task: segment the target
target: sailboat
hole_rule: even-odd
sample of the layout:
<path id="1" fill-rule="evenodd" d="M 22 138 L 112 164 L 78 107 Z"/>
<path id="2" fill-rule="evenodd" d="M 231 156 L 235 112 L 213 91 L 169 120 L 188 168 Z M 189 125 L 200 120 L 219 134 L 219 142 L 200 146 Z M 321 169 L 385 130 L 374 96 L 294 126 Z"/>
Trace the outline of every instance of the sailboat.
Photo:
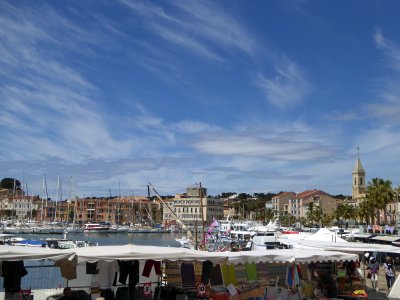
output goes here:
<path id="1" fill-rule="evenodd" d="M 41 212 L 41 220 L 39 225 L 33 227 L 33 231 L 34 233 L 43 234 L 49 234 L 51 233 L 51 229 L 50 227 L 45 225 L 45 221 L 47 214 L 48 202 L 48 195 L 46 178 L 44 175 L 43 180 L 43 185 L 41 207 L 42 207 Z M 45 202 L 44 204 L 44 199 L 46 199 Z"/>
<path id="2" fill-rule="evenodd" d="M 77 205 L 79 199 L 76 193 L 77 186 L 77 182 L 75 180 L 75 193 L 74 200 L 73 213 L 73 217 L 72 224 L 68 224 L 68 225 L 65 229 L 65 233 L 82 233 L 84 232 L 84 228 L 81 227 L 76 224 Z M 68 201 L 71 201 L 71 192 L 70 195 L 70 200 Z M 68 212 L 69 214 L 69 209 Z"/>

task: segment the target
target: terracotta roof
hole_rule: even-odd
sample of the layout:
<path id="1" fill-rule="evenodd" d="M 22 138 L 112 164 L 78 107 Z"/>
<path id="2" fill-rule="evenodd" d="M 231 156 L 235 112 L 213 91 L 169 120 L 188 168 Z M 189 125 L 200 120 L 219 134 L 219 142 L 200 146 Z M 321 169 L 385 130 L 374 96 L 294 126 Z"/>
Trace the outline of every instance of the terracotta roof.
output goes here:
<path id="1" fill-rule="evenodd" d="M 321 190 L 313 189 L 315 190 L 309 190 L 302 192 L 298 194 L 297 193 L 297 198 L 300 198 L 304 200 L 317 195 L 328 195 L 329 197 L 329 194 Z"/>
<path id="2" fill-rule="evenodd" d="M 293 196 L 297 194 L 293 192 L 282 192 L 278 194 L 273 197 L 274 198 L 281 198 L 288 195 L 291 196 L 289 195 L 293 195 Z"/>

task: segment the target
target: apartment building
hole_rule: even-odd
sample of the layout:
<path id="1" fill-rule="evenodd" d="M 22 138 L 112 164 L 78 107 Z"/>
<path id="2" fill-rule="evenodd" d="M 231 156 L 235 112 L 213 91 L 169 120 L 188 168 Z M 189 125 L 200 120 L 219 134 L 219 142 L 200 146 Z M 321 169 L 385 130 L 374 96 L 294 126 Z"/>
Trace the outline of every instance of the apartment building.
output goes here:
<path id="1" fill-rule="evenodd" d="M 38 212 L 35 219 L 39 220 L 43 214 L 45 221 L 72 221 L 85 223 L 88 222 L 104 222 L 119 223 L 144 224 L 151 225 L 162 222 L 162 214 L 160 202 L 159 200 L 152 201 L 145 197 L 137 196 L 125 196 L 123 197 L 114 197 L 71 199 L 73 200 L 60 202 L 50 201 L 46 201 L 38 205 Z"/>
<path id="2" fill-rule="evenodd" d="M 166 203 L 163 208 L 163 219 L 164 223 L 174 222 L 175 218 L 174 215 L 186 225 L 192 227 L 196 226 L 201 226 L 203 220 L 207 223 L 213 218 L 222 219 L 224 214 L 224 206 L 223 199 L 207 197 L 207 188 L 188 187 L 185 194 L 177 194 L 174 199 L 171 200 Z M 167 204 L 170 208 L 166 207 Z M 171 212 L 172 209 L 173 215 Z"/>
<path id="3" fill-rule="evenodd" d="M 36 202 L 38 198 L 35 196 L 26 196 L 22 190 L 13 191 L 6 189 L 0 189 L 0 218 L 11 218 L 21 220 L 31 218 L 37 208 Z"/>
<path id="4" fill-rule="evenodd" d="M 297 218 L 306 217 L 308 211 L 308 207 L 309 203 L 313 203 L 321 208 L 322 212 L 330 215 L 334 213 L 337 208 L 338 204 L 338 200 L 327 193 L 320 190 L 315 189 L 313 190 L 308 190 L 300 193 L 296 195 L 296 198 L 291 201 L 294 214 Z"/>
<path id="5" fill-rule="evenodd" d="M 271 199 L 269 207 L 273 210 L 274 214 L 274 217 L 278 218 L 279 217 L 291 213 L 289 204 L 291 199 L 295 198 L 296 194 L 297 193 L 291 192 L 281 192 L 275 196 Z"/>

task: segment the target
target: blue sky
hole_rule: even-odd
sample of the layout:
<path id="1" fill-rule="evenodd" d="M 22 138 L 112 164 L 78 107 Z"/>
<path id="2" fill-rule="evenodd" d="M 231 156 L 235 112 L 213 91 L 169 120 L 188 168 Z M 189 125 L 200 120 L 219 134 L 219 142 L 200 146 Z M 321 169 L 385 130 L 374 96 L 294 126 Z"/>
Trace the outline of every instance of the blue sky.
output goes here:
<path id="1" fill-rule="evenodd" d="M 351 173 L 355 163 L 358 145 L 368 180 L 377 177 L 391 180 L 396 187 L 400 182 L 400 84 L 399 1 L 166 1 L 0 1 L 0 177 L 14 177 L 27 182 L 30 193 L 42 194 L 42 180 L 46 175 L 50 198 L 56 196 L 57 176 L 61 177 L 63 194 L 68 194 L 70 179 L 77 182 L 80 197 L 114 194 L 145 195 L 148 182 L 152 182 L 161 194 L 175 194 L 200 181 L 213 196 L 222 192 L 273 193 L 284 190 L 297 192 L 315 188 L 334 194 L 351 194 Z"/>

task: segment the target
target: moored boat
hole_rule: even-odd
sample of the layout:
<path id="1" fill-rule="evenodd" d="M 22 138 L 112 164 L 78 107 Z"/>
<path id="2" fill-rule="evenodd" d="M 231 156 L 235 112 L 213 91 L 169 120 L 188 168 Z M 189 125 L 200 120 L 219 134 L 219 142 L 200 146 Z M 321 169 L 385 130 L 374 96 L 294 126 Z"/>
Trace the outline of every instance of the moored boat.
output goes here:
<path id="1" fill-rule="evenodd" d="M 95 223 L 87 223 L 89 224 L 85 224 L 84 228 L 84 232 L 87 233 L 93 232 L 92 233 L 98 232 L 102 232 L 106 233 L 109 232 L 110 226 L 105 224 Z"/>
<path id="2" fill-rule="evenodd" d="M 64 232 L 69 233 L 82 233 L 84 232 L 84 228 L 77 226 L 67 226 L 64 231 Z"/>
<path id="3" fill-rule="evenodd" d="M 129 226 L 123 225 L 114 225 L 110 227 L 109 232 L 118 233 L 127 233 L 129 230 Z"/>

